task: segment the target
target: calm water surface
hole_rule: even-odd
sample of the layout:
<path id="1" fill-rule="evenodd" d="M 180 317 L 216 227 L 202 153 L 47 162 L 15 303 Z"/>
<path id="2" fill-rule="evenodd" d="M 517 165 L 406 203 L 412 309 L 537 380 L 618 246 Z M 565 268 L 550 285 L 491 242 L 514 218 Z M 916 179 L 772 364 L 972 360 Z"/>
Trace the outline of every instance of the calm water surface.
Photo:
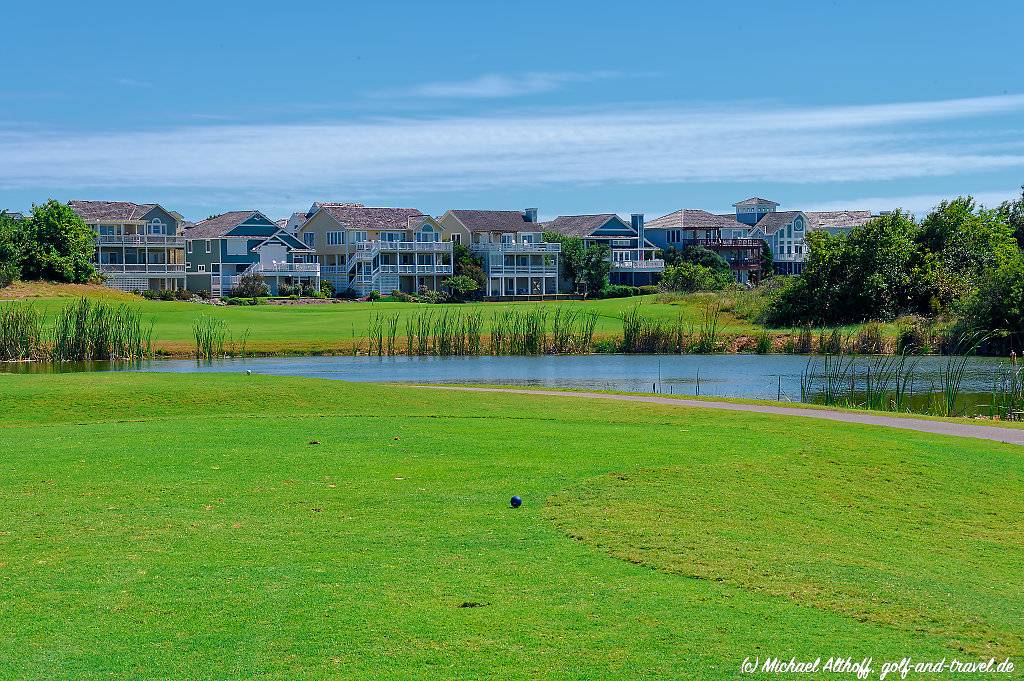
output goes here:
<path id="1" fill-rule="evenodd" d="M 251 371 L 256 374 L 309 377 L 364 382 L 475 383 L 644 392 L 654 391 L 678 394 L 696 394 L 707 395 L 761 399 L 800 400 L 800 379 L 808 364 L 808 356 L 781 355 L 592 355 L 582 356 L 494 357 L 369 357 L 363 356 L 260 358 L 225 359 L 212 362 L 189 360 L 153 360 L 132 366 L 98 363 L 70 365 L 57 369 L 49 365 L 29 364 L 6 365 L 3 370 L 27 372 L 78 371 L 141 371 L 183 373 Z M 961 388 L 966 393 L 988 393 L 996 377 L 1008 368 L 1008 360 L 994 358 L 970 358 Z M 943 357 L 921 357 L 915 372 L 915 392 L 941 391 L 941 377 L 949 360 Z M 856 361 L 861 382 L 865 369 L 875 358 L 861 358 Z"/>

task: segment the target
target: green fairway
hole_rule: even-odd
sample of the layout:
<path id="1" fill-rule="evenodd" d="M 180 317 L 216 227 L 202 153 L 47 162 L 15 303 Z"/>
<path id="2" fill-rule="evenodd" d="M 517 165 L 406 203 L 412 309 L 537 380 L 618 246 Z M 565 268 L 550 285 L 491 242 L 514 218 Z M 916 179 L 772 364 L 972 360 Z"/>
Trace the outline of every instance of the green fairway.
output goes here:
<path id="1" fill-rule="evenodd" d="M 679 318 L 699 329 L 706 305 L 721 302 L 719 295 L 697 295 L 678 297 L 649 296 L 590 301 L 560 301 L 442 305 L 390 302 L 345 302 L 305 305 L 214 306 L 187 302 L 153 301 L 126 294 L 108 294 L 106 298 L 125 302 L 141 310 L 145 322 L 153 321 L 154 348 L 175 354 L 187 354 L 194 351 L 193 325 L 200 316 L 207 315 L 226 321 L 228 331 L 237 339 L 245 335 L 248 350 L 264 353 L 328 353 L 344 351 L 351 347 L 354 339 L 365 339 L 374 314 L 399 315 L 399 335 L 405 334 L 405 318 L 424 312 L 437 315 L 448 309 L 465 312 L 482 311 L 487 334 L 493 313 L 511 306 L 522 308 L 541 306 L 553 314 L 556 308 L 570 308 L 597 314 L 596 334 L 622 336 L 622 314 L 640 304 L 644 315 L 669 322 Z M 23 296 L 52 317 L 56 310 L 75 301 L 73 296 L 53 297 L 61 288 L 50 286 L 42 292 L 44 297 L 34 298 Z M 718 331 L 725 333 L 753 333 L 759 328 L 727 311 L 720 315 Z M 90 297 L 108 292 L 97 287 L 88 290 Z M 32 292 L 33 287 L 24 284 L 24 293 Z"/>
<path id="2" fill-rule="evenodd" d="M 465 678 L 738 677 L 744 657 L 873 657 L 877 669 L 884 659 L 1020 657 L 1024 627 L 1024 468 L 1020 446 L 800 418 L 544 396 L 453 392 L 315 380 L 216 374 L 0 375 L 0 433 L 4 446 L 0 494 L 0 667 L 8 677 L 177 678 Z M 507 507 L 513 493 L 525 499 L 521 509 Z"/>

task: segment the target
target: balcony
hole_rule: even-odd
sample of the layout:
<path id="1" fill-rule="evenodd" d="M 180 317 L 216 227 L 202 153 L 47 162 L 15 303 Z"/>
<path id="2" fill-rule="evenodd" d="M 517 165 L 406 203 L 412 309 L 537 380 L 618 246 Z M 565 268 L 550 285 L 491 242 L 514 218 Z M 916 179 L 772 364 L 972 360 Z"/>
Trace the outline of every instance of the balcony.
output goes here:
<path id="1" fill-rule="evenodd" d="M 685 242 L 688 245 L 702 246 L 710 249 L 721 248 L 760 248 L 764 242 L 760 239 L 746 238 L 721 238 L 719 239 L 692 239 Z"/>
<path id="2" fill-rule="evenodd" d="M 451 264 L 436 264 L 388 264 L 380 265 L 379 272 L 384 273 L 413 274 L 434 275 L 450 275 L 454 271 Z"/>
<path id="3" fill-rule="evenodd" d="M 478 252 L 498 253 L 521 254 L 544 254 L 559 253 L 561 249 L 561 245 L 557 243 L 538 242 L 540 243 L 525 242 L 527 243 L 476 243 L 472 244 L 471 250 Z"/>
<path id="4" fill-rule="evenodd" d="M 623 260 L 613 261 L 612 266 L 613 270 L 656 272 L 664 271 L 666 262 L 662 259 L 646 259 L 644 260 Z"/>
<path id="5" fill-rule="evenodd" d="M 177 247 L 185 248 L 185 240 L 184 236 L 169 235 L 151 235 L 125 234 L 123 235 L 98 235 L 96 238 L 96 243 L 101 246 L 154 246 Z"/>
<path id="6" fill-rule="evenodd" d="M 453 246 L 452 242 L 427 242 L 405 241 L 384 241 L 375 240 L 356 242 L 356 251 L 374 251 L 393 252 L 448 253 L 452 252 Z"/>
<path id="7" fill-rule="evenodd" d="M 185 270 L 185 264 L 160 263 L 138 264 L 117 264 L 103 263 L 95 266 L 102 272 L 113 274 L 132 274 L 139 273 L 159 275 L 178 274 L 184 274 Z"/>
<path id="8" fill-rule="evenodd" d="M 258 263 L 249 268 L 248 272 L 255 272 L 261 274 L 277 275 L 293 273 L 298 274 L 320 274 L 320 267 L 319 263 L 291 263 L 283 262 L 270 264 Z"/>

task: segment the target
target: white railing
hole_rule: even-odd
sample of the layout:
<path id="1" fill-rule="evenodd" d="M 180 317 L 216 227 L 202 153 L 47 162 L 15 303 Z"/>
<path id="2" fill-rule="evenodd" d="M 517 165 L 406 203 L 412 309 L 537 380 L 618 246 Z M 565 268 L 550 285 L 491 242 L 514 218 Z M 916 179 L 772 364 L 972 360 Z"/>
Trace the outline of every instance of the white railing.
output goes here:
<path id="1" fill-rule="evenodd" d="M 453 269 L 451 264 L 440 264 L 394 265 L 384 264 L 379 266 L 379 272 L 384 273 L 415 274 L 434 274 L 439 275 L 452 273 Z"/>
<path id="2" fill-rule="evenodd" d="M 320 270 L 321 274 L 346 274 L 349 270 L 349 266 L 335 265 L 331 265 L 327 266 L 321 266 Z"/>
<path id="3" fill-rule="evenodd" d="M 356 243 L 357 251 L 415 252 L 420 252 L 447 253 L 452 251 L 453 247 L 452 242 L 427 242 L 405 241 L 386 241 L 374 240 L 372 241 L 364 241 Z"/>
<path id="4" fill-rule="evenodd" d="M 644 271 L 663 271 L 665 267 L 665 261 L 662 259 L 646 259 L 644 260 L 623 260 L 613 261 L 612 265 L 613 269 L 643 270 Z"/>
<path id="5" fill-rule="evenodd" d="M 493 265 L 487 270 L 488 276 L 526 276 L 530 275 L 549 276 L 557 276 L 558 270 L 557 266 L 539 265 L 530 266 L 528 265 L 511 265 L 507 266 L 503 265 Z"/>
<path id="6" fill-rule="evenodd" d="M 473 243 L 471 250 L 481 252 L 520 253 L 530 254 L 543 253 L 559 253 L 562 246 L 558 243 L 551 243 L 545 242 L 533 243 L 527 242 L 525 243 Z"/>
<path id="7" fill-rule="evenodd" d="M 258 263 L 248 269 L 248 271 L 264 274 L 297 273 L 320 273 L 320 263 L 274 263 L 270 264 Z"/>
<path id="8" fill-rule="evenodd" d="M 97 235 L 97 243 L 100 245 L 129 245 L 162 246 L 185 247 L 185 239 L 183 236 L 165 235 L 145 235 L 129 234 L 127 235 Z"/>
<path id="9" fill-rule="evenodd" d="M 97 265 L 100 271 L 107 273 L 136 273 L 159 274 L 176 274 L 185 272 L 185 264 L 179 264 L 161 263 L 139 264 L 113 264 L 106 263 Z"/>

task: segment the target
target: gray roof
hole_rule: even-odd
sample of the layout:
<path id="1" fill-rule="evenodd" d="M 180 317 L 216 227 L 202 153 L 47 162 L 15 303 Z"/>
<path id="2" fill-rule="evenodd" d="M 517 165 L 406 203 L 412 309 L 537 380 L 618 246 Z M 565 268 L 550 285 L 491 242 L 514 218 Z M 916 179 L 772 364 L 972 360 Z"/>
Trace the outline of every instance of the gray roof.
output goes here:
<path id="1" fill-rule="evenodd" d="M 645 228 L 660 229 L 709 230 L 743 228 L 749 227 L 736 221 L 735 216 L 731 214 L 725 215 L 717 215 L 700 209 L 682 209 L 650 221 L 645 224 Z"/>
<path id="2" fill-rule="evenodd" d="M 69 207 L 87 223 L 109 222 L 141 221 L 145 215 L 151 211 L 158 204 L 136 204 L 131 202 L 115 201 L 99 201 L 73 200 L 68 202 Z"/>
<path id="3" fill-rule="evenodd" d="M 470 232 L 483 231 L 511 232 L 516 231 L 538 231 L 542 229 L 538 223 L 528 222 L 523 211 L 484 210 L 452 210 L 450 211 Z"/>
<path id="4" fill-rule="evenodd" d="M 733 204 L 734 207 L 742 207 L 747 206 L 760 205 L 776 207 L 781 204 L 770 200 L 755 196 Z"/>
<path id="5" fill-rule="evenodd" d="M 759 229 L 766 235 L 770 235 L 789 224 L 799 215 L 806 214 L 799 211 L 783 211 L 779 212 L 771 212 L 766 214 L 756 223 L 755 228 Z M 807 227 L 812 227 L 809 223 Z"/>
<path id="6" fill-rule="evenodd" d="M 871 211 L 857 210 L 842 210 L 838 211 L 828 211 L 808 212 L 806 213 L 812 229 L 829 227 L 838 228 L 850 228 L 862 226 L 874 217 Z"/>
<path id="7" fill-rule="evenodd" d="M 617 217 L 616 213 L 610 214 L 579 215 L 571 216 L 560 216 L 553 220 L 540 225 L 543 229 L 553 231 L 566 236 L 574 236 L 581 237 L 588 236 L 612 219 Z"/>
<path id="8" fill-rule="evenodd" d="M 421 210 L 410 208 L 367 207 L 360 204 L 344 203 L 322 203 L 319 208 L 329 214 L 340 224 L 349 229 L 360 230 L 403 230 L 409 228 L 409 219 L 414 218 L 419 218 L 426 215 Z"/>
<path id="9" fill-rule="evenodd" d="M 258 211 L 249 210 L 247 211 L 230 211 L 199 222 L 185 231 L 185 238 L 190 239 L 205 239 L 222 237 L 228 232 L 258 213 Z"/>

